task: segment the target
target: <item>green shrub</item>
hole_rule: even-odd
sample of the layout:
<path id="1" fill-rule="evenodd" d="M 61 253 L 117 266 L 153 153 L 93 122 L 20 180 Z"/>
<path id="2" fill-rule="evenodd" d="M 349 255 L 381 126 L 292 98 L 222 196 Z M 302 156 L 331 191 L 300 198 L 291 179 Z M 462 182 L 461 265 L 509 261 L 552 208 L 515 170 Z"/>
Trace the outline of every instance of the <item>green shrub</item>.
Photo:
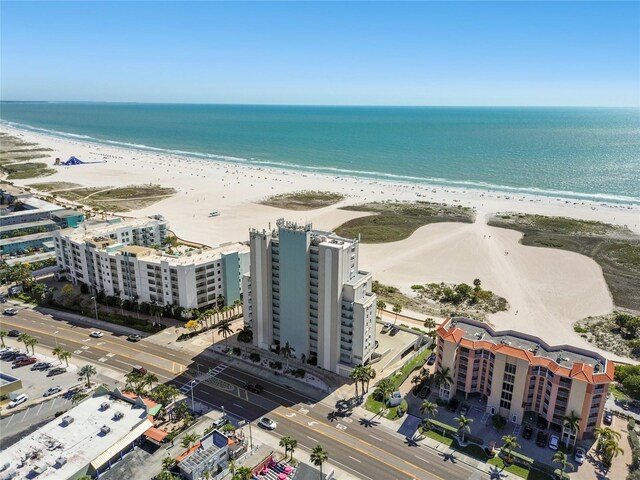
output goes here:
<path id="1" fill-rule="evenodd" d="M 260 362 L 261 358 L 259 354 L 255 352 L 253 352 L 249 355 L 249 359 L 253 362 L 257 363 Z"/>
<path id="2" fill-rule="evenodd" d="M 588 330 L 582 327 L 578 326 L 574 326 L 574 331 L 577 333 L 588 333 Z"/>
<path id="3" fill-rule="evenodd" d="M 492 423 L 494 427 L 498 430 L 502 430 L 507 424 L 507 419 L 499 414 L 496 414 L 492 416 Z"/>

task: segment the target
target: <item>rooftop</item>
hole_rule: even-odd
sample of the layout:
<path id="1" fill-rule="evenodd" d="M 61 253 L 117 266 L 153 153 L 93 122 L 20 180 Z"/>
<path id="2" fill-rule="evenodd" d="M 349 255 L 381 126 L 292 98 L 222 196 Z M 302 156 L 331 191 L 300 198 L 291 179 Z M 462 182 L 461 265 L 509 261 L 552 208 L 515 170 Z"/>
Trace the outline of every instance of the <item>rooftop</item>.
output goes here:
<path id="1" fill-rule="evenodd" d="M 175 255 L 164 253 L 148 247 L 126 246 L 113 252 L 113 254 L 121 254 L 124 252 L 132 253 L 146 262 L 166 262 L 172 266 L 184 266 L 205 263 L 219 259 L 222 254 L 226 254 L 234 252 L 248 252 L 249 248 L 245 243 L 237 242 L 230 242 L 211 248 L 195 249 L 179 255 Z"/>
<path id="2" fill-rule="evenodd" d="M 70 478 L 90 464 L 100 467 L 139 436 L 153 424 L 148 418 L 146 409 L 111 396 L 100 388 L 97 393 L 83 401 L 64 415 L 53 420 L 3 451 L 2 461 L 10 464 L 6 472 L 17 471 L 22 472 L 25 477 L 31 472 L 31 476 L 39 472 L 38 479 L 51 479 Z"/>
<path id="3" fill-rule="evenodd" d="M 30 241 L 41 240 L 47 238 L 51 239 L 53 236 L 53 231 L 37 233 L 15 237 L 0 239 L 0 247 L 7 245 L 11 245 Z"/>
<path id="4" fill-rule="evenodd" d="M 82 228 L 68 229 L 63 230 L 65 234 L 71 239 L 78 242 L 92 239 L 96 237 L 106 236 L 119 230 L 124 228 L 145 227 L 152 227 L 159 223 L 166 222 L 161 216 L 155 216 L 161 218 L 147 217 L 124 219 L 117 219 L 117 221 L 83 222 Z"/>
<path id="5" fill-rule="evenodd" d="M 65 210 L 64 207 L 59 206 L 34 197 L 30 197 L 21 200 L 25 208 L 24 210 L 9 212 L 5 210 L 2 210 L 2 216 L 7 217 L 16 217 L 42 212 L 49 212 Z"/>
<path id="6" fill-rule="evenodd" d="M 4 226 L 0 226 L 0 234 L 6 232 L 10 232 L 18 230 L 26 230 L 26 229 L 42 227 L 57 226 L 55 222 L 49 219 L 36 221 L 20 223 L 9 225 Z"/>
<path id="7" fill-rule="evenodd" d="M 607 359 L 594 352 L 567 345 L 551 346 L 547 344 L 539 338 L 524 333 L 512 331 L 495 331 L 485 323 L 463 317 L 453 317 L 442 324 L 439 330 L 441 336 L 450 338 L 464 346 L 472 349 L 479 348 L 488 344 L 494 352 L 503 351 L 512 356 L 519 356 L 527 359 L 533 364 L 547 365 L 553 364 L 566 370 L 566 374 L 571 376 L 583 371 L 582 366 L 589 366 L 589 372 L 585 375 L 586 379 L 593 381 L 593 374 L 603 374 L 613 370 Z"/>

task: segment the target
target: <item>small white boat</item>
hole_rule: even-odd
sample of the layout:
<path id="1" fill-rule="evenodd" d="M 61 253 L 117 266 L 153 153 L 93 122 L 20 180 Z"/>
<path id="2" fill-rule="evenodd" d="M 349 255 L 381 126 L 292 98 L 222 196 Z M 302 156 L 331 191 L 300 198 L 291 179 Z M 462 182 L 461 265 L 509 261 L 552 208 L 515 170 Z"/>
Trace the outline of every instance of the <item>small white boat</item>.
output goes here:
<path id="1" fill-rule="evenodd" d="M 209 213 L 209 217 L 215 217 L 220 215 L 221 214 L 217 211 L 213 211 Z"/>

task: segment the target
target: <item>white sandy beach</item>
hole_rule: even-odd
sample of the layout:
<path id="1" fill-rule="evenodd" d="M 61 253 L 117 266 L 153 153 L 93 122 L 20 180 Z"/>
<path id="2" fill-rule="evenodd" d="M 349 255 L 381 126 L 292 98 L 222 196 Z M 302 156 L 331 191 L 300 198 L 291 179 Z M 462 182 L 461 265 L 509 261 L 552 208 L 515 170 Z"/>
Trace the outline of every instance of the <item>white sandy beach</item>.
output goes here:
<path id="1" fill-rule="evenodd" d="M 56 157 L 66 160 L 72 154 L 85 161 L 108 160 L 104 163 L 67 167 L 52 167 L 59 170 L 54 176 L 16 181 L 20 185 L 57 181 L 73 182 L 86 186 L 123 186 L 132 184 L 153 183 L 176 188 L 179 193 L 145 209 L 131 212 L 130 217 L 160 213 L 168 219 L 172 229 L 179 237 L 212 245 L 230 241 L 247 240 L 249 227 L 264 228 L 281 217 L 302 222 L 309 221 L 317 228 L 331 229 L 363 213 L 338 210 L 338 206 L 381 200 L 431 201 L 472 206 L 479 212 L 475 224 L 445 223 L 422 227 L 406 240 L 382 245 L 361 245 L 360 268 L 373 272 L 376 279 L 399 287 L 408 292 L 411 284 L 431 282 L 471 282 L 475 278 L 481 278 L 485 287 L 506 298 L 511 305 L 511 310 L 489 317 L 496 328 L 520 330 L 539 336 L 551 344 L 571 343 L 577 346 L 593 348 L 573 331 L 572 322 L 587 316 L 604 314 L 612 310 L 613 303 L 599 266 L 588 257 L 560 250 L 528 247 L 518 244 L 519 232 L 488 227 L 485 216 L 495 212 L 515 211 L 602 221 L 626 226 L 636 232 L 640 232 L 640 208 L 547 197 L 380 181 L 342 176 L 332 176 L 186 158 L 160 153 L 93 144 L 19 130 L 3 125 L 0 130 L 52 149 L 49 159 L 37 160 L 52 164 Z M 282 210 L 257 204 L 261 199 L 274 194 L 310 189 L 336 191 L 349 196 L 338 205 L 306 212 Z M 214 218 L 207 217 L 213 209 L 222 214 Z"/>

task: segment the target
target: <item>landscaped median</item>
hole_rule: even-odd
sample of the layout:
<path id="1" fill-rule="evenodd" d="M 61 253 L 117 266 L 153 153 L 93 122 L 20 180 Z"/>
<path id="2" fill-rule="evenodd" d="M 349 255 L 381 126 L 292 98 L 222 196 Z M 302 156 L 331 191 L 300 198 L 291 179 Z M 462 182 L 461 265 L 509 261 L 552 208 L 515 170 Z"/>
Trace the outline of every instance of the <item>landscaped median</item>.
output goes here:
<path id="1" fill-rule="evenodd" d="M 381 399 L 386 398 L 393 392 L 397 391 L 398 389 L 414 371 L 421 368 L 432 353 L 432 349 L 427 348 L 410 361 L 405 364 L 400 371 L 379 381 L 374 390 L 367 398 L 364 407 L 370 412 L 379 413 L 388 407 Z M 398 406 L 388 408 L 388 412 L 384 415 L 386 419 L 394 420 L 399 418 L 398 411 Z M 407 408 L 406 401 L 399 405 L 406 413 Z"/>
<path id="2" fill-rule="evenodd" d="M 531 458 L 515 452 L 508 454 L 512 461 L 505 468 L 502 452 L 490 457 L 482 446 L 472 442 L 475 440 L 482 441 L 465 434 L 465 445 L 460 445 L 457 436 L 458 430 L 453 426 L 431 419 L 428 421 L 432 428 L 422 430 L 423 435 L 446 445 L 456 451 L 480 461 L 494 466 L 500 471 L 504 470 L 514 475 L 530 480 L 548 480 L 552 479 L 553 468 L 538 462 Z"/>

